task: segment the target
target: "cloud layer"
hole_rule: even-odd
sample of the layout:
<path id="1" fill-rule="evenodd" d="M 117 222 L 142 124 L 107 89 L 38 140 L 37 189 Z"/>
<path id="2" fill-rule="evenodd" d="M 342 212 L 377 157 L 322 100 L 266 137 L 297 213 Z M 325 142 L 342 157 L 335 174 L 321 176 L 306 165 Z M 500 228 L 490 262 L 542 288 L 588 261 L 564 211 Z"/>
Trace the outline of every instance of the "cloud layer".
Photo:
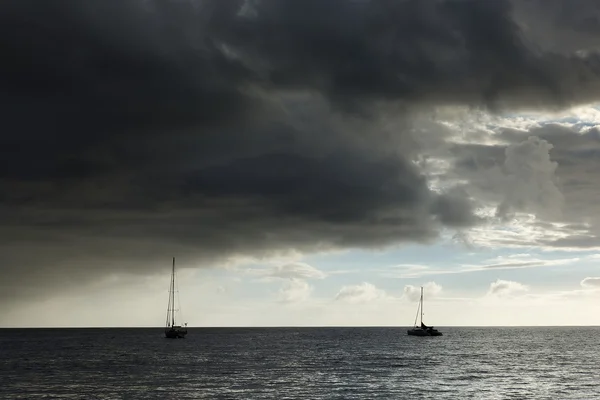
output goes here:
<path id="1" fill-rule="evenodd" d="M 167 266 L 174 253 L 185 266 L 211 266 L 235 256 L 267 257 L 281 250 L 315 251 L 348 247 L 378 247 L 405 241 L 433 241 L 442 228 L 467 228 L 480 223 L 473 194 L 455 185 L 437 188 L 419 160 L 445 146 L 449 133 L 421 123 L 421 117 L 437 107 L 453 105 L 496 110 L 566 106 L 598 99 L 600 60 L 592 50 L 595 26 L 580 27 L 580 15 L 551 14 L 557 9 L 532 1 L 525 8 L 506 1 L 343 1 L 339 0 L 179 1 L 66 2 L 41 4 L 17 0 L 3 3 L 0 24 L 4 62 L 0 66 L 3 111 L 0 208 L 0 288 L 4 300 L 24 298 L 67 284 L 75 285 L 116 270 L 145 274 Z M 561 199 L 551 181 L 554 170 L 545 141 L 525 139 L 505 152 L 514 189 L 504 200 L 507 209 L 534 204 L 541 196 L 551 207 Z M 542 40 L 548 31 L 560 40 L 560 49 Z M 535 154 L 541 157 L 535 165 L 518 161 Z M 521 172 L 533 166 L 539 171 L 530 176 Z"/>

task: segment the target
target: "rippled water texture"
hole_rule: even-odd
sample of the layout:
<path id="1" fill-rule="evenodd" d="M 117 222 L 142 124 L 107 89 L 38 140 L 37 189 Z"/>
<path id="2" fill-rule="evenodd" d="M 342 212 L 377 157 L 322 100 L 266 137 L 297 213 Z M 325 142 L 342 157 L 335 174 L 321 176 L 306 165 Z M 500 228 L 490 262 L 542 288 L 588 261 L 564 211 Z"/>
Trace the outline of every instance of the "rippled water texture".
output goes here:
<path id="1" fill-rule="evenodd" d="M 162 329 L 0 329 L 0 398 L 26 398 L 145 399 L 160 398 L 321 399 L 428 398 L 443 399 L 471 398 L 494 399 L 589 399 L 600 398 L 600 328 L 441 328 L 444 337 L 415 337 L 406 335 L 406 328 L 318 328 L 190 329 L 187 339 L 171 340 L 162 338 Z"/>

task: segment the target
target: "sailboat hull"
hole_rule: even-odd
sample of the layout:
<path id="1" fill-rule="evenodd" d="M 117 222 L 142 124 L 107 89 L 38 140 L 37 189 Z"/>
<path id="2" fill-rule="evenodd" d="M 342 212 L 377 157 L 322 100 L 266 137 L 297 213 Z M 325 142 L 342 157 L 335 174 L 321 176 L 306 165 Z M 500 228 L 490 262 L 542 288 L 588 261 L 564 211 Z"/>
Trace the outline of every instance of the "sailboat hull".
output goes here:
<path id="1" fill-rule="evenodd" d="M 434 329 L 430 330 L 427 330 L 419 328 L 412 328 L 414 329 L 410 329 L 407 331 L 408 335 L 413 336 L 442 336 L 444 335 L 440 332 Z"/>
<path id="2" fill-rule="evenodd" d="M 410 329 L 406 332 L 411 336 L 430 336 L 427 332 L 421 329 Z"/>
<path id="3" fill-rule="evenodd" d="M 187 329 L 165 329 L 165 337 L 168 338 L 174 339 L 181 338 L 185 338 L 185 337 L 187 333 Z"/>

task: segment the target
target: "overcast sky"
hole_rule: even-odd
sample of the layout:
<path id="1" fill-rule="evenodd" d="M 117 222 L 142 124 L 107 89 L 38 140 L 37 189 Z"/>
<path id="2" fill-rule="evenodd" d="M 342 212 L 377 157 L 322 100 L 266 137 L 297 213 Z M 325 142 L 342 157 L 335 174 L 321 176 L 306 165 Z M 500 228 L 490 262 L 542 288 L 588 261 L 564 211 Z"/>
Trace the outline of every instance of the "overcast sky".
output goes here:
<path id="1" fill-rule="evenodd" d="M 600 325 L 600 184 L 600 5 L 594 0 L 144 0 L 48 2 L 9 0 L 0 5 L 1 82 L 0 189 L 0 326 L 161 326 L 166 309 L 171 257 L 178 257 L 181 306 L 189 326 L 342 325 L 412 325 L 416 311 L 419 286 L 425 286 L 425 322 L 432 325 Z"/>

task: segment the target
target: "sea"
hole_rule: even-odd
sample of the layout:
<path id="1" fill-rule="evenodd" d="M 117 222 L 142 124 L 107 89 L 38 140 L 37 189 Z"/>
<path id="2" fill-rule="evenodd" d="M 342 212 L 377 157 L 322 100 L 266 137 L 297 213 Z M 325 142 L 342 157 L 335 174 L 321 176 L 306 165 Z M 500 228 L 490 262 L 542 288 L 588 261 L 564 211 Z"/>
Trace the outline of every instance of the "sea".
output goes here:
<path id="1" fill-rule="evenodd" d="M 440 337 L 422 337 L 408 336 L 404 327 L 328 327 L 324 328 L 190 328 L 186 339 L 165 339 L 161 328 L 47 329 L 0 329 L 0 399 L 465 399 L 600 399 L 600 327 L 436 327 L 445 335 Z"/>

